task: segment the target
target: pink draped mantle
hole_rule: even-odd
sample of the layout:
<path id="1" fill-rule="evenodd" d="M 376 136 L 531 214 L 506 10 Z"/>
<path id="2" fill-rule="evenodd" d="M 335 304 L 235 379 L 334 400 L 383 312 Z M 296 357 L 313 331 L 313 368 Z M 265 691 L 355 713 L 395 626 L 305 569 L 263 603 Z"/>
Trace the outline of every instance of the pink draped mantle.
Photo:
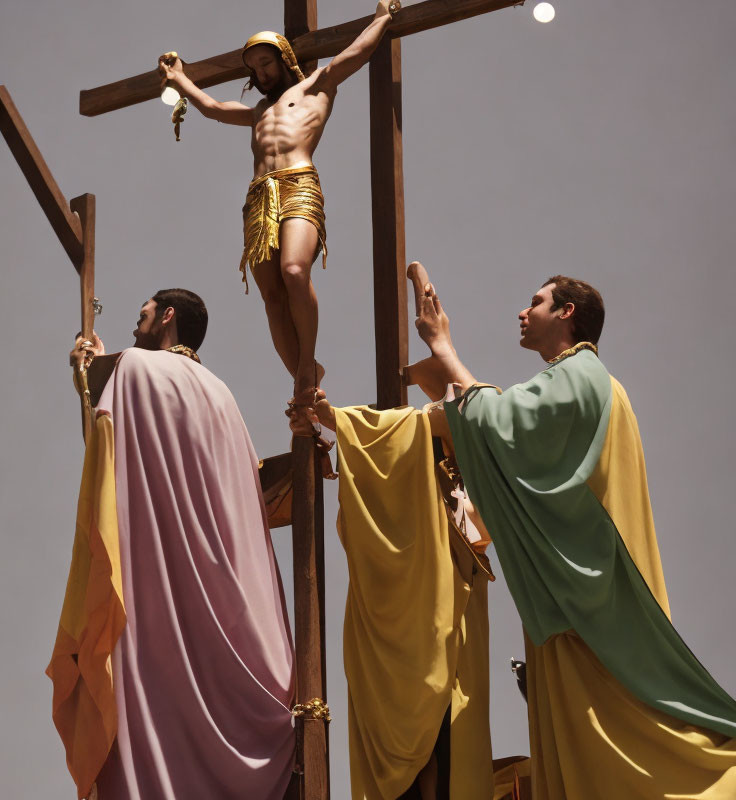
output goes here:
<path id="1" fill-rule="evenodd" d="M 124 352 L 98 406 L 98 412 L 111 414 L 115 433 L 115 464 L 123 590 L 128 622 L 113 654 L 113 675 L 119 719 L 117 741 L 97 781 L 100 800 L 191 800 L 243 798 L 282 800 L 293 765 L 294 735 L 290 713 L 294 688 L 293 649 L 280 578 L 272 548 L 258 476 L 257 460 L 245 425 L 229 389 L 207 369 L 180 354 L 131 348 Z"/>

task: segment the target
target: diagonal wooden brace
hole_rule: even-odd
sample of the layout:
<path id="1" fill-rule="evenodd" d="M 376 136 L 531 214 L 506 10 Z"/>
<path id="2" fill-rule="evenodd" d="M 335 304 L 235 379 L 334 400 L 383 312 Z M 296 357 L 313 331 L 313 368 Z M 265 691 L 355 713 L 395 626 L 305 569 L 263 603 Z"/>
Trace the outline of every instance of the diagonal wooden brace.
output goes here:
<path id="1" fill-rule="evenodd" d="M 5 85 L 0 85 L 0 130 L 58 238 L 76 269 L 80 270 L 84 257 L 82 226 L 79 218 L 73 213 L 68 204 L 15 105 Z"/>
<path id="2" fill-rule="evenodd" d="M 68 204 L 15 105 L 6 87 L 0 84 L 0 130 L 56 234 L 80 277 L 81 311 L 81 332 L 85 339 L 92 339 L 95 307 L 94 288 L 95 220 L 95 195 L 85 193 L 75 198 Z M 92 404 L 85 368 L 74 376 L 81 397 L 83 433 L 86 440 L 92 425 Z"/>

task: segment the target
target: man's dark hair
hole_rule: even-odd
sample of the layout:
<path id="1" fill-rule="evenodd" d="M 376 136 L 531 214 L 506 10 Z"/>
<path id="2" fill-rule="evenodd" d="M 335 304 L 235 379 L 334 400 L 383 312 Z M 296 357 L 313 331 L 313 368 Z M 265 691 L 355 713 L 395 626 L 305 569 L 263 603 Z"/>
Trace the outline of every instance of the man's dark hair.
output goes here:
<path id="1" fill-rule="evenodd" d="M 185 289 L 176 288 L 172 289 L 160 290 L 151 298 L 156 302 L 155 317 L 160 317 L 169 306 L 174 309 L 179 343 L 197 351 L 205 338 L 208 322 L 208 314 L 204 303 L 198 295 Z"/>
<path id="2" fill-rule="evenodd" d="M 575 307 L 572 319 L 573 323 L 573 331 L 577 341 L 587 341 L 597 345 L 604 324 L 605 312 L 603 301 L 599 292 L 589 284 L 583 281 L 560 275 L 556 275 L 547 279 L 543 286 L 553 284 L 552 293 L 554 308 L 561 308 L 567 303 L 573 303 Z"/>

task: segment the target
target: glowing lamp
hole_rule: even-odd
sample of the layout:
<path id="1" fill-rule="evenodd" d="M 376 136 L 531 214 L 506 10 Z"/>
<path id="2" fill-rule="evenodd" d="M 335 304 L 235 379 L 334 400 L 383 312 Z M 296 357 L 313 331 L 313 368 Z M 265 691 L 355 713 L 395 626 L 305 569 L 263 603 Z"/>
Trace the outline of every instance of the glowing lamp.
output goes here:
<path id="1" fill-rule="evenodd" d="M 542 23 L 547 23 L 554 19 L 555 15 L 555 10 L 551 3 L 547 2 L 540 2 L 533 8 L 533 15 L 536 20 Z"/>
<path id="2" fill-rule="evenodd" d="M 167 85 L 161 94 L 161 99 L 163 103 L 170 106 L 174 106 L 180 100 L 180 95 L 178 91 L 173 87 Z"/>

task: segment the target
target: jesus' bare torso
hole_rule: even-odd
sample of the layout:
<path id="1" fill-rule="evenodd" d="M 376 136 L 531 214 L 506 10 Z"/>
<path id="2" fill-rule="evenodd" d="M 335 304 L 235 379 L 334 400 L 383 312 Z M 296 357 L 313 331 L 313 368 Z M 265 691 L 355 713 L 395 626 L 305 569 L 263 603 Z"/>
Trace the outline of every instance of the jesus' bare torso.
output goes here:
<path id="1" fill-rule="evenodd" d="M 316 170 L 310 164 L 331 112 L 338 85 L 367 63 L 390 24 L 392 15 L 401 5 L 395 0 L 379 0 L 374 18 L 357 38 L 328 64 L 304 78 L 288 41 L 281 35 L 266 30 L 250 38 L 243 49 L 243 60 L 254 86 L 265 96 L 253 108 L 236 101 L 218 101 L 206 94 L 187 77 L 176 53 L 166 53 L 158 59 L 163 84 L 174 85 L 205 117 L 224 123 L 252 127 L 251 143 L 254 159 L 254 178 L 300 166 L 299 175 L 273 174 L 268 181 L 254 181 L 249 190 L 244 211 L 244 249 L 241 265 L 244 281 L 249 266 L 264 301 L 271 335 L 276 350 L 294 380 L 293 406 L 305 409 L 312 405 L 325 371 L 315 360 L 318 319 L 317 299 L 311 279 L 311 266 L 320 248 L 326 253 L 324 202 Z"/>
<path id="2" fill-rule="evenodd" d="M 315 84 L 322 70 L 318 70 L 308 78 L 287 89 L 275 102 L 264 97 L 253 109 L 253 122 L 251 143 L 254 159 L 254 177 L 258 178 L 266 173 L 305 163 L 311 163 L 313 154 L 320 140 L 333 106 L 335 91 L 315 91 Z"/>

